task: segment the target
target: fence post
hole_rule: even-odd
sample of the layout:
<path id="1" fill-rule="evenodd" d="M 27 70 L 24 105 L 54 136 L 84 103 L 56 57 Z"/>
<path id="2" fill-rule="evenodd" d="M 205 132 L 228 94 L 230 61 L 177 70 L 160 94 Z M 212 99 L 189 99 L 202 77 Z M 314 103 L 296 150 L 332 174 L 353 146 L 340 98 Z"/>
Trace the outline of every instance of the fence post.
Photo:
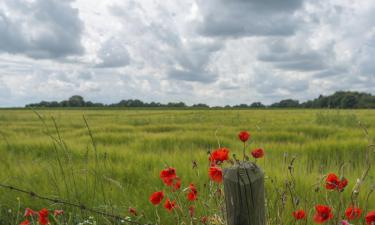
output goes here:
<path id="1" fill-rule="evenodd" d="M 223 177 L 226 208 L 227 220 L 227 225 L 265 225 L 266 223 L 265 219 L 264 174 L 262 170 L 256 165 L 250 162 L 243 162 L 243 163 L 224 169 L 224 179 Z"/>

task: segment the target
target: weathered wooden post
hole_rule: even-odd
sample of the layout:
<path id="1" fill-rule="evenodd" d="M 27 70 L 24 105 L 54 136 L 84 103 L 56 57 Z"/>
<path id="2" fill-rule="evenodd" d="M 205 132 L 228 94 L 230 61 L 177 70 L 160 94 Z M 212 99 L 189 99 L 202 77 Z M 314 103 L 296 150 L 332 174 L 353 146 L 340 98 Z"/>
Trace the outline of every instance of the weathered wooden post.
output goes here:
<path id="1" fill-rule="evenodd" d="M 250 162 L 241 162 L 241 164 L 224 169 L 224 179 L 223 177 L 224 186 L 226 209 L 227 219 L 228 225 L 266 225 L 265 216 L 265 206 L 264 173 L 258 166 Z"/>

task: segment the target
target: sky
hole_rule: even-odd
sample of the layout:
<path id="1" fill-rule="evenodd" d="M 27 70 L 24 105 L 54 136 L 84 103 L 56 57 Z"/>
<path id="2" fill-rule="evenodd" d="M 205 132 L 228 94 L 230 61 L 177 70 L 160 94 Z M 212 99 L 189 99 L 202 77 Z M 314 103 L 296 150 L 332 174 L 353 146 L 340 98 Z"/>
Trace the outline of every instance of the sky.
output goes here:
<path id="1" fill-rule="evenodd" d="M 266 104 L 290 98 L 302 101 L 315 98 L 320 94 L 327 95 L 339 90 L 363 91 L 375 94 L 375 0 L 172 0 L 0 0 L 0 107 L 20 106 L 41 100 L 60 101 L 77 94 L 92 102 L 114 103 L 124 99 L 140 99 L 147 102 L 155 101 L 164 103 L 182 101 L 188 104 L 203 103 L 211 105 L 231 105 L 261 101 Z"/>

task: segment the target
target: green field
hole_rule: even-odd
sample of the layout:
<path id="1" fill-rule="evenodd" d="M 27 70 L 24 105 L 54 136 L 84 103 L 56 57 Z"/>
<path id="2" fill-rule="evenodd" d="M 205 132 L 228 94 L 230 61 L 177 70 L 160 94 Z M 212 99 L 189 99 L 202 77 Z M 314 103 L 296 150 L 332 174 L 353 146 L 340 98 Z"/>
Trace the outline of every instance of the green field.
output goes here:
<path id="1" fill-rule="evenodd" d="M 150 194 L 164 187 L 159 177 L 159 172 L 167 165 L 175 167 L 184 187 L 188 186 L 191 181 L 197 184 L 200 199 L 204 199 L 207 194 L 203 186 L 209 182 L 207 171 L 207 152 L 218 147 L 218 143 L 229 148 L 236 155 L 241 156 L 242 144 L 237 137 L 239 130 L 250 130 L 252 142 L 248 152 L 254 147 L 263 147 L 266 152 L 266 157 L 257 162 L 266 172 L 266 185 L 269 225 L 276 224 L 278 211 L 283 224 L 287 224 L 293 222 L 291 201 L 287 197 L 285 209 L 279 212 L 283 208 L 280 193 L 284 187 L 284 180 L 288 178 L 287 167 L 292 158 L 297 157 L 294 166 L 296 182 L 296 195 L 299 199 L 300 205 L 308 211 L 310 225 L 314 204 L 335 202 L 338 197 L 338 193 L 328 193 L 321 184 L 318 193 L 315 185 L 321 176 L 329 172 L 339 173 L 340 167 L 344 163 L 343 172 L 350 182 L 344 193 L 344 204 L 348 206 L 350 193 L 365 167 L 365 154 L 369 139 L 373 140 L 375 136 L 375 110 L 344 110 L 340 111 L 304 110 L 149 110 L 142 109 L 122 110 L 37 110 L 42 118 L 38 118 L 37 114 L 30 110 L 0 110 L 0 183 L 12 185 L 50 197 L 63 199 L 104 211 L 127 216 L 128 207 L 135 207 L 139 212 L 144 211 L 145 217 L 139 221 L 152 222 L 155 218 L 155 210 L 148 200 Z M 64 209 L 71 214 L 71 224 L 77 224 L 93 215 L 100 224 L 114 224 L 114 221 L 77 209 L 36 199 L 20 193 L 0 189 L 1 224 L 18 224 L 22 218 L 14 212 L 19 209 L 22 214 L 26 207 L 37 209 L 44 207 L 51 209 Z M 364 204 L 368 192 L 375 183 L 375 171 L 373 167 L 360 192 L 360 204 Z M 212 213 L 217 205 L 214 201 L 207 201 L 208 207 L 198 204 L 196 213 L 197 217 Z M 162 224 L 175 224 L 174 216 L 169 214 L 160 206 L 159 213 Z M 375 194 L 370 196 L 368 208 L 375 210 Z M 368 129 L 369 135 L 367 139 L 364 130 L 358 126 L 358 120 Z M 85 116 L 93 137 L 92 141 L 82 115 Z M 192 161 L 197 161 L 198 169 L 192 170 Z M 370 158 L 374 162 L 374 153 Z"/>

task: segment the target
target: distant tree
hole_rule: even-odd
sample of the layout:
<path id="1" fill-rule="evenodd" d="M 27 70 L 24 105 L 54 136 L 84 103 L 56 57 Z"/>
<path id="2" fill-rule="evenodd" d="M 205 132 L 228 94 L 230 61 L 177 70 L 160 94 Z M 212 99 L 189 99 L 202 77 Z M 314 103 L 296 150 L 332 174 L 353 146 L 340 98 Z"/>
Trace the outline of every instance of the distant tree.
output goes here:
<path id="1" fill-rule="evenodd" d="M 263 108 L 266 106 L 264 105 L 260 102 L 255 102 L 251 104 L 250 107 L 253 108 Z"/>
<path id="2" fill-rule="evenodd" d="M 166 105 L 169 107 L 186 107 L 186 104 L 182 102 L 178 102 L 174 103 L 175 102 L 171 102 Z"/>
<path id="3" fill-rule="evenodd" d="M 88 102 L 85 102 L 85 106 L 88 107 L 93 107 L 94 105 L 94 103 L 90 101 L 86 101 Z"/>
<path id="4" fill-rule="evenodd" d="M 57 101 L 53 101 L 49 103 L 49 107 L 60 107 L 60 105 Z"/>
<path id="5" fill-rule="evenodd" d="M 233 108 L 246 108 L 250 107 L 246 104 L 241 104 L 237 105 L 234 105 Z"/>
<path id="6" fill-rule="evenodd" d="M 289 108 L 299 107 L 299 102 L 298 100 L 288 99 L 284 99 L 286 100 L 281 100 L 280 102 L 272 104 L 271 107 Z"/>
<path id="7" fill-rule="evenodd" d="M 209 106 L 207 104 L 199 103 L 197 104 L 192 105 L 192 107 L 203 108 L 209 108 Z"/>
<path id="8" fill-rule="evenodd" d="M 83 97 L 78 95 L 73 95 L 75 96 L 71 96 L 68 101 L 68 106 L 71 107 L 81 107 L 85 106 L 85 102 Z"/>
<path id="9" fill-rule="evenodd" d="M 344 95 L 341 100 L 341 108 L 356 108 L 358 103 L 358 100 L 356 96 L 352 95 Z"/>
<path id="10" fill-rule="evenodd" d="M 149 102 L 149 107 L 160 107 L 163 105 L 161 103 L 155 102 L 151 102 L 150 104 Z"/>
<path id="11" fill-rule="evenodd" d="M 61 101 L 60 104 L 61 107 L 69 107 L 69 101 L 65 100 L 63 101 Z"/>
<path id="12" fill-rule="evenodd" d="M 295 108 L 299 107 L 310 108 L 375 108 L 375 96 L 368 93 L 353 92 L 347 91 L 338 91 L 333 94 L 328 96 L 319 95 L 317 99 L 309 100 L 300 104 L 298 100 L 288 99 L 284 99 L 279 102 L 271 104 L 270 107 L 289 108 Z M 140 100 L 136 99 L 121 100 L 120 102 L 109 105 L 106 105 L 101 103 L 85 102 L 83 96 L 75 95 L 66 100 L 60 102 L 52 101 L 51 102 L 43 101 L 36 103 L 27 104 L 26 107 L 106 107 L 110 106 L 111 107 L 189 107 L 183 102 L 171 102 L 166 104 L 162 104 L 157 102 L 146 103 Z M 250 105 L 245 104 L 241 104 L 233 106 L 227 105 L 223 107 L 227 109 L 232 108 L 261 108 L 266 107 L 260 102 L 255 102 Z M 210 106 L 202 103 L 191 105 L 191 107 L 202 107 L 206 108 Z M 214 106 L 213 108 L 223 108 L 220 106 Z"/>

